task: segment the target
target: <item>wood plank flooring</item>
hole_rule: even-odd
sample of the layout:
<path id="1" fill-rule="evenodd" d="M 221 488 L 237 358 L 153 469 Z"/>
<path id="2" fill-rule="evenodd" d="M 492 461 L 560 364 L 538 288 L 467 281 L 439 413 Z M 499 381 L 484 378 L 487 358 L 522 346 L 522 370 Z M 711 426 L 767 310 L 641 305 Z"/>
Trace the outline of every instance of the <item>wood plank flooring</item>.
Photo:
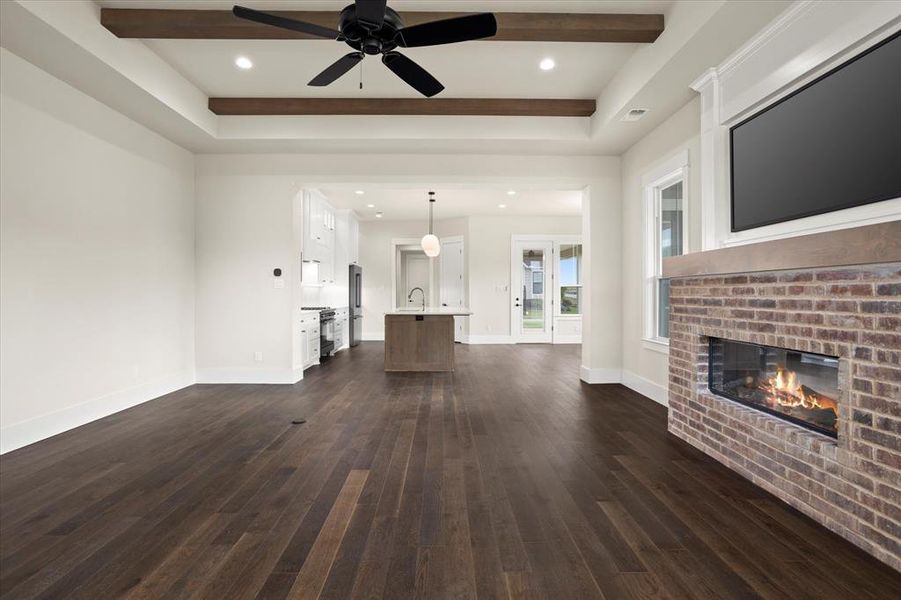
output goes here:
<path id="1" fill-rule="evenodd" d="M 619 385 L 588 386 L 578 381 L 578 346 L 457 346 L 457 372 L 436 374 L 385 374 L 382 343 L 365 343 L 308 372 L 305 381 L 293 386 L 197 385 L 0 457 L 0 595 L 4 598 L 392 598 L 713 598 L 901 598 L 901 575 L 667 433 L 664 408 Z M 305 425 L 291 425 L 296 416 L 308 419 Z"/>

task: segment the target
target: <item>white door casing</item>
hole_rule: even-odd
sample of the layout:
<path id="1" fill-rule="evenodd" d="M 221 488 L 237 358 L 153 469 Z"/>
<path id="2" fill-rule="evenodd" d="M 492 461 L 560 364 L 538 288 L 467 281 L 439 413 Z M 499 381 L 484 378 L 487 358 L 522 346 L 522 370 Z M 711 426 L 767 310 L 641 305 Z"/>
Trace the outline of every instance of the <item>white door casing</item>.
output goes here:
<path id="1" fill-rule="evenodd" d="M 444 239 L 442 243 L 440 258 L 440 271 L 439 300 L 442 307 L 465 308 L 464 273 L 464 245 L 462 239 Z M 463 337 L 463 317 L 455 317 L 455 341 L 461 341 Z"/>

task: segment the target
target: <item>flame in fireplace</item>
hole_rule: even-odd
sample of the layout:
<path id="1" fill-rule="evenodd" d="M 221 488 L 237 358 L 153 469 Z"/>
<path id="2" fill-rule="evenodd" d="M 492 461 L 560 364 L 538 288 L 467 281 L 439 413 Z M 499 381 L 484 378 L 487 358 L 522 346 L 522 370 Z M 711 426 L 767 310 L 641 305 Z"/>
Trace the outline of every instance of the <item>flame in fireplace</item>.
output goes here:
<path id="1" fill-rule="evenodd" d="M 828 409 L 838 413 L 837 403 L 830 398 L 806 391 L 799 381 L 795 372 L 779 367 L 775 377 L 769 378 L 768 383 L 762 387 L 770 394 L 770 399 L 781 406 L 790 407 L 802 407 L 808 409 Z"/>

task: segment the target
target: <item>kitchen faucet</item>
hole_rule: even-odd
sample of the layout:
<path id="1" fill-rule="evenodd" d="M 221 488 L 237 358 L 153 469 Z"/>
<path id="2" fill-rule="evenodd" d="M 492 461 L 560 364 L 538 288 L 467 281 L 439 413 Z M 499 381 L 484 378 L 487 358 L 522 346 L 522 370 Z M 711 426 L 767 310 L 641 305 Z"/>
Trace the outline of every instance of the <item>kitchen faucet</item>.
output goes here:
<path id="1" fill-rule="evenodd" d="M 424 312 L 425 308 L 425 296 L 424 291 L 422 288 L 418 287 L 414 287 L 410 292 L 408 296 L 408 302 L 412 302 L 412 298 L 413 294 L 416 290 L 420 290 L 422 297 L 422 309 Z"/>

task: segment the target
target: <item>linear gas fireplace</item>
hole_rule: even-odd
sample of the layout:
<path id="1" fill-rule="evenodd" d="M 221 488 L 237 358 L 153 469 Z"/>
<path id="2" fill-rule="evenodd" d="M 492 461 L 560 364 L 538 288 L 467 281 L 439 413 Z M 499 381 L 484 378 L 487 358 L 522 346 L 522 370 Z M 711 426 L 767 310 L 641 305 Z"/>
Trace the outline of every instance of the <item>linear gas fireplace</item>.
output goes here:
<path id="1" fill-rule="evenodd" d="M 838 405 L 838 358 L 829 356 L 710 337 L 709 388 L 711 392 L 833 437 L 837 437 Z"/>

